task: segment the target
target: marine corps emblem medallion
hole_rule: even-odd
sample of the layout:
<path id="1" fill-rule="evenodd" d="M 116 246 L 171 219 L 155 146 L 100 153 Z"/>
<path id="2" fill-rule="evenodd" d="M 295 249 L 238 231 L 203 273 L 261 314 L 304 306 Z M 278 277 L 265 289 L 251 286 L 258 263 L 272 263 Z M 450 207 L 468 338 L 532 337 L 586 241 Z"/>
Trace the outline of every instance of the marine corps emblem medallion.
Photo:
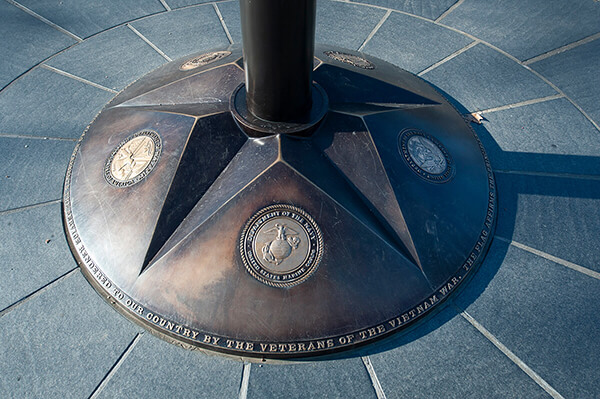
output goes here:
<path id="1" fill-rule="evenodd" d="M 302 209 L 287 204 L 278 204 L 261 209 L 249 221 L 243 231 L 240 241 L 241 257 L 248 272 L 255 278 L 265 284 L 276 287 L 291 287 L 304 281 L 314 273 L 322 257 L 323 249 L 323 241 L 321 232 L 318 226 L 311 216 Z"/>

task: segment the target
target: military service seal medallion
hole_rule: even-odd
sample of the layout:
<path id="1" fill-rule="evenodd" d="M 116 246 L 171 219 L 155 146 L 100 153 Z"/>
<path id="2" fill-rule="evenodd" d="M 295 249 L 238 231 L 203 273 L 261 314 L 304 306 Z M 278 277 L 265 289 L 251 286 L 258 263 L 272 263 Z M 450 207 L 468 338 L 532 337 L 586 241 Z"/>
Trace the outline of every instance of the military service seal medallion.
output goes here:
<path id="1" fill-rule="evenodd" d="M 301 283 L 312 275 L 320 262 L 323 252 L 323 241 L 321 231 L 313 218 L 300 208 L 284 204 L 278 204 L 261 209 L 249 220 L 244 229 L 240 241 L 241 257 L 248 272 L 255 278 L 265 284 L 276 287 L 290 287 Z"/>
<path id="2" fill-rule="evenodd" d="M 107 159 L 104 170 L 104 175 L 107 182 L 112 185 L 118 187 L 129 187 L 141 181 L 151 172 L 158 162 L 162 148 L 161 140 L 157 133 L 153 131 L 140 131 L 122 141 L 113 151 Z"/>
<path id="3" fill-rule="evenodd" d="M 335 51 L 327 51 L 323 53 L 329 57 L 340 62 L 348 64 L 358 68 L 367 69 L 373 69 L 376 67 L 370 61 L 364 58 L 359 56 L 341 52 Z"/>
<path id="4" fill-rule="evenodd" d="M 449 153 L 439 140 L 432 136 L 418 129 L 404 129 L 399 136 L 399 148 L 400 152 L 408 166 L 418 175 L 426 180 L 436 183 L 444 183 L 450 180 L 454 175 L 454 163 Z"/>
<path id="5" fill-rule="evenodd" d="M 218 51 L 216 52 L 212 52 L 203 54 L 199 56 L 193 58 L 185 62 L 181 65 L 179 69 L 183 71 L 191 70 L 211 63 L 217 61 L 230 55 L 232 53 L 229 51 Z"/>

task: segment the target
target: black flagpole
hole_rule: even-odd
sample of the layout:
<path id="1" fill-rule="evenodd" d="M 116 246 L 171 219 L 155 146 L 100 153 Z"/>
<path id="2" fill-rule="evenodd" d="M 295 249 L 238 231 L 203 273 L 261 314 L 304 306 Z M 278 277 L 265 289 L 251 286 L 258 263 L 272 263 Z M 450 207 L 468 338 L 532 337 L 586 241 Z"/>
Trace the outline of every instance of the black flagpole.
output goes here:
<path id="1" fill-rule="evenodd" d="M 260 119 L 277 122 L 291 122 L 305 119 L 310 112 L 315 31 L 316 5 L 315 0 L 240 0 L 244 61 L 246 76 L 247 106 L 250 112 Z"/>

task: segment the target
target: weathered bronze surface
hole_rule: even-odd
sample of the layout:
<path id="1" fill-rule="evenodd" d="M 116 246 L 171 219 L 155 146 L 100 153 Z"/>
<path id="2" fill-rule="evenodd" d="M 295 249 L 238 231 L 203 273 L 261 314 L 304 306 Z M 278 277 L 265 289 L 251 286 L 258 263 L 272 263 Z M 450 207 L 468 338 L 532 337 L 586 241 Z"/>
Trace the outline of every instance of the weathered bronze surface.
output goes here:
<path id="1" fill-rule="evenodd" d="M 249 357 L 286 358 L 317 355 L 362 344 L 402 329 L 440 305 L 482 260 L 491 239 L 495 216 L 495 187 L 491 167 L 478 137 L 449 102 L 425 81 L 384 61 L 342 49 L 317 46 L 313 79 L 326 95 L 327 110 L 309 134 L 272 134 L 256 138 L 249 136 L 232 109 L 232 95 L 244 81 L 240 49 L 228 48 L 229 55 L 189 70 L 179 68 L 189 60 L 206 58 L 200 54 L 167 64 L 125 89 L 100 113 L 78 143 L 69 166 L 64 191 L 64 216 L 69 242 L 85 274 L 99 292 L 126 315 L 178 343 Z M 145 137 L 138 153 L 135 137 Z M 125 184 L 112 184 L 106 173 Z M 356 66 L 346 59 L 365 59 Z M 346 54 L 344 60 L 326 54 Z"/>

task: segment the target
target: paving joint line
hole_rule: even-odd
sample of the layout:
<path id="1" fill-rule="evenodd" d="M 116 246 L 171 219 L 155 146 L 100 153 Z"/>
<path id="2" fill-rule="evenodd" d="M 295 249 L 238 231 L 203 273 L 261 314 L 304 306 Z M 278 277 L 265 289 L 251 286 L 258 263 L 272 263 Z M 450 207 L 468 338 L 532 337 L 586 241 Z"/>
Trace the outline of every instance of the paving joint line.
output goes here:
<path id="1" fill-rule="evenodd" d="M 159 54 L 165 59 L 169 62 L 173 60 L 161 50 L 141 33 L 129 23 L 126 23 L 126 26 L 151 47 Z"/>
<path id="2" fill-rule="evenodd" d="M 2 214 L 8 212 L 21 210 L 39 206 L 45 205 L 46 203 L 42 204 L 39 204 L 27 207 L 19 208 L 15 210 L 12 210 L 0 212 L 0 214 Z M 352 4 L 367 6 L 369 6 L 369 5 L 358 3 L 354 3 L 349 1 L 339 0 L 332 0 L 335 1 Z M 559 98 L 563 97 L 567 98 L 569 101 L 573 102 L 568 97 L 563 94 L 556 97 Z M 467 34 L 454 29 L 449 28 L 452 30 L 462 33 L 466 36 L 471 36 Z M 538 61 L 538 60 L 533 61 L 529 60 L 527 60 L 522 63 L 522 64 L 525 62 L 532 63 Z M 512 171 L 498 171 L 496 172 L 505 173 L 512 173 Z M 381 7 L 378 7 L 372 6 L 375 8 L 385 9 L 389 11 L 391 11 L 392 10 Z M 62 200 L 55 200 L 47 203 L 47 204 L 56 202 L 60 202 Z M 503 240 L 511 242 L 509 241 L 511 240 L 507 240 L 501 237 L 497 237 Z M 5 0 L 10 3 L 16 3 L 10 0 Z M 33 67 L 28 71 L 27 71 L 23 74 L 19 76 L 19 77 L 30 71 Z M 466 314 L 462 316 L 464 317 L 466 316 L 470 317 L 471 316 L 465 313 Z M 402 12 L 400 12 L 409 15 L 414 16 L 414 15 Z M 68 276 L 64 275 L 60 278 L 66 277 Z M 73 272 L 75 270 L 71 270 L 69 273 Z M 211 3 L 215 5 L 216 5 L 216 2 Z M 420 19 L 424 19 L 428 20 L 429 19 L 423 18 Z M 488 44 L 488 46 L 492 47 L 494 46 L 492 46 Z M 489 110 L 487 110 L 487 112 L 492 112 Z M 48 58 L 52 58 L 54 56 L 52 56 Z M 574 105 L 578 108 L 576 104 L 574 104 Z M 591 178 L 593 178 L 593 176 L 589 176 Z M 1 313 L 0 315 L 2 315 L 5 313 Z M 516 173 L 521 173 L 519 172 L 513 172 Z M 418 18 L 421 18 L 417 16 L 415 16 Z M 585 177 L 582 178 L 587 178 L 587 176 Z M 198 5 L 194 5 L 192 6 L 196 6 Z M 189 7 L 185 7 L 183 8 L 187 8 Z M 442 18 L 438 18 L 438 20 L 440 19 Z M 363 357 L 363 361 L 364 363 L 364 359 Z M 439 24 L 442 26 L 444 25 Z M 569 46 L 567 45 L 568 46 L 563 46 L 565 47 Z M 539 252 L 541 252 L 542 251 L 537 251 Z M 461 2 L 461 0 L 458 1 Z M 566 50 L 567 49 L 563 50 L 566 51 Z M 5 86 L 8 87 L 8 86 L 9 85 Z M 445 27 L 448 28 L 450 27 Z M 101 33 L 103 32 L 98 32 Z M 584 40 L 586 39 L 581 39 Z M 587 40 L 586 43 L 588 42 Z M 583 44 L 585 43 L 580 43 Z M 497 50 L 499 49 L 494 49 Z M 514 57 L 509 57 L 512 58 Z M 31 137 L 26 137 L 29 138 Z M 74 140 L 76 141 L 75 138 Z M 553 255 L 548 255 L 551 256 Z M 476 320 L 475 322 L 477 323 Z M 563 396 L 558 396 L 561 397 Z M 144 16 L 143 18 L 145 18 Z M 591 41 L 590 39 L 589 41 Z M 552 55 L 554 55 L 553 53 Z M 536 251 L 538 250 L 534 250 Z M 558 259 L 557 257 L 556 259 Z M 575 266 L 577 266 L 576 264 Z M 4 312 L 3 310 L 2 312 Z M 162 0 L 161 1 L 162 3 Z M 581 109 L 580 110 L 581 112 Z M 462 315 L 462 312 L 461 313 Z M 369 363 L 370 365 L 370 362 Z"/>
<path id="3" fill-rule="evenodd" d="M 558 93 L 562 95 L 566 99 L 581 112 L 588 121 L 600 132 L 600 127 L 580 106 L 553 83 L 538 72 L 526 65 L 521 61 L 515 57 L 503 50 L 485 41 L 481 41 L 481 43 L 496 51 L 522 66 L 542 80 Z M 439 25 L 456 31 L 465 35 L 470 36 L 469 34 L 442 24 Z"/>
<path id="4" fill-rule="evenodd" d="M 547 79 L 541 74 L 525 65 L 523 66 L 528 69 L 542 80 L 549 85 L 571 103 L 576 109 L 580 111 L 589 122 L 600 132 L 600 127 L 577 103 L 568 96 L 560 89 L 553 83 Z"/>
<path id="5" fill-rule="evenodd" d="M 166 10 L 167 11 L 172 11 L 171 7 L 169 6 L 165 0 L 159 0 L 160 2 Z"/>
<path id="6" fill-rule="evenodd" d="M 362 356 L 361 358 L 364 365 L 368 373 L 376 393 L 377 399 L 387 399 L 385 394 L 371 362 L 369 356 Z"/>
<path id="7" fill-rule="evenodd" d="M 452 12 L 464 2 L 464 0 L 459 0 L 451 6 L 443 13 L 437 18 L 433 21 L 436 22 L 437 22 L 449 15 Z"/>
<path id="8" fill-rule="evenodd" d="M 427 73 L 449 61 L 461 54 L 467 51 L 481 42 L 479 40 L 475 40 L 462 48 L 447 56 L 416 74 L 419 77 Z"/>
<path id="9" fill-rule="evenodd" d="M 580 46 L 600 38 L 600 32 L 579 40 L 557 48 L 541 54 L 537 56 L 521 61 L 525 65 L 529 65 L 536 62 L 553 56 Z"/>
<path id="10" fill-rule="evenodd" d="M 4 86 L 0 88 L 0 93 L 2 93 L 21 78 L 28 74 L 37 67 L 44 63 L 76 46 L 80 42 L 76 42 L 72 44 L 36 63 L 21 73 Z M 168 11 L 161 11 L 156 13 L 145 15 L 123 22 L 118 25 L 112 26 L 97 32 L 85 38 L 84 41 L 90 39 L 106 32 L 120 28 L 128 24 L 144 20 L 145 19 L 154 17 L 156 15 L 167 12 Z M 186 9 L 188 8 L 205 6 L 210 4 L 217 3 L 229 2 L 233 0 L 219 0 L 208 3 L 194 4 L 188 6 L 177 8 L 180 9 Z"/>
<path id="11" fill-rule="evenodd" d="M 24 304 L 40 295 L 44 292 L 50 289 L 57 284 L 63 280 L 69 277 L 73 274 L 79 270 L 79 266 L 77 266 L 55 279 L 31 293 L 12 304 L 0 311 L 0 318 L 14 310 Z"/>
<path id="12" fill-rule="evenodd" d="M 218 6 L 216 3 L 212 3 L 214 11 L 215 11 L 218 17 L 224 31 L 231 45 L 234 43 L 233 39 L 230 33 Z"/>
<path id="13" fill-rule="evenodd" d="M 51 200 L 31 205 L 0 211 L 0 216 L 2 216 L 11 214 L 27 210 L 33 209 L 44 206 L 57 203 L 61 203 L 63 199 L 57 199 L 55 200 Z"/>
<path id="14" fill-rule="evenodd" d="M 53 28 L 70 37 L 78 42 L 82 42 L 83 39 L 69 31 L 38 14 L 32 10 L 28 8 L 13 0 L 4 0 L 18 8 L 37 19 Z"/>
<path id="15" fill-rule="evenodd" d="M 560 178 L 564 178 L 584 180 L 600 180 L 600 175 L 589 175 L 579 174 L 559 173 L 543 172 L 529 171 L 507 170 L 498 169 L 494 169 L 494 173 L 507 174 L 511 174 L 531 176 L 549 177 Z"/>
<path id="16" fill-rule="evenodd" d="M 425 17 L 400 10 L 381 6 L 376 5 L 367 3 L 361 3 L 349 0 L 330 0 L 330 1 L 348 4 L 359 6 L 367 7 L 391 12 L 405 15 L 431 23 L 435 23 L 433 20 Z M 477 38 L 469 36 L 469 35 L 461 31 L 455 29 L 457 32 L 470 37 L 472 40 L 476 40 Z M 231 1 L 227 0 L 225 1 Z"/>
<path id="17" fill-rule="evenodd" d="M 600 273 L 582 266 L 576 264 L 572 262 L 559 258 L 555 256 L 520 243 L 500 236 L 495 236 L 500 240 L 508 243 L 511 245 L 536 255 L 566 267 L 570 269 L 581 273 L 593 278 L 600 280 Z"/>
<path id="18" fill-rule="evenodd" d="M 391 14 L 392 11 L 388 9 L 384 15 L 369 34 L 365 39 L 361 45 L 359 47 L 357 51 L 361 52 L 366 45 L 373 37 L 375 35 Z"/>
<path id="19" fill-rule="evenodd" d="M 479 113 L 488 113 L 506 110 L 535 104 L 543 102 L 550 101 L 562 98 L 564 98 L 564 94 L 555 94 L 557 95 L 548 96 L 524 101 L 506 105 L 477 111 Z"/>
<path id="20" fill-rule="evenodd" d="M 190 8 L 199 7 L 210 6 L 208 5 L 223 3 L 232 2 L 235 0 L 215 0 L 211 1 L 207 1 L 209 2 L 191 4 L 179 7 L 177 7 L 171 10 L 182 10 Z M 133 19 L 132 21 L 129 22 L 133 22 Z"/>
<path id="21" fill-rule="evenodd" d="M 42 136 L 24 135 L 14 134 L 4 133 L 0 133 L 0 137 L 7 138 L 29 139 L 45 140 L 66 141 L 70 141 L 75 142 L 79 140 L 77 139 L 72 138 L 54 137 Z"/>
<path id="22" fill-rule="evenodd" d="M 394 12 L 405 13 L 405 12 L 385 7 L 367 3 L 361 3 L 348 0 L 332 0 L 330 1 L 354 5 L 361 6 L 378 9 L 388 11 Z"/>
<path id="23" fill-rule="evenodd" d="M 492 334 L 469 314 L 454 303 L 452 303 L 461 316 L 483 335 L 487 339 L 516 365 L 532 379 L 551 396 L 556 399 L 564 399 L 564 397 L 539 375 Z"/>
<path id="24" fill-rule="evenodd" d="M 248 390 L 249 384 L 249 379 L 251 368 L 251 363 L 244 363 L 243 366 L 242 373 L 242 377 L 240 385 L 239 394 L 239 399 L 247 399 Z"/>
<path id="25" fill-rule="evenodd" d="M 117 360 L 117 361 L 109 371 L 100 383 L 95 389 L 89 397 L 89 399 L 94 399 L 98 397 L 98 396 L 115 374 L 124 362 L 136 345 L 142 336 L 144 332 L 141 332 L 136 334 L 136 335 L 126 349 Z"/>
<path id="26" fill-rule="evenodd" d="M 113 89 L 112 89 L 78 76 L 74 75 L 70 73 L 43 63 L 40 67 L 50 71 L 54 72 L 63 76 L 67 77 L 94 87 L 100 89 L 116 94 L 119 92 Z"/>

